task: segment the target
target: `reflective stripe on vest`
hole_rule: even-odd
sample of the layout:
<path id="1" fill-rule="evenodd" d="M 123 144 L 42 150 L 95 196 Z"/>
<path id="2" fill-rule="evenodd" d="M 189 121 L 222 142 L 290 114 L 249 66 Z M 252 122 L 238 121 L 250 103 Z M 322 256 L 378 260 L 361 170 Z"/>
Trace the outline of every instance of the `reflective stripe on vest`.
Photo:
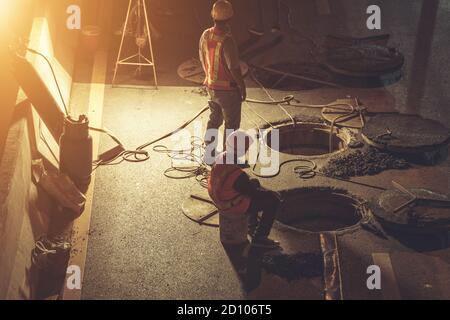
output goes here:
<path id="1" fill-rule="evenodd" d="M 223 44 L 227 38 L 231 37 L 231 34 L 227 33 L 223 33 L 214 27 L 207 30 L 206 33 L 203 48 L 207 70 L 206 80 L 205 84 L 208 88 L 216 90 L 234 90 L 235 86 L 232 85 L 234 82 L 230 72 L 224 60 L 223 53 Z"/>
<path id="2" fill-rule="evenodd" d="M 234 184 L 238 178 L 243 172 L 239 167 L 231 164 L 215 164 L 210 175 L 208 183 L 208 189 L 210 196 L 221 212 L 226 213 L 231 213 L 242 214 L 246 213 L 250 204 L 250 198 L 240 194 L 235 190 L 233 188 Z"/>

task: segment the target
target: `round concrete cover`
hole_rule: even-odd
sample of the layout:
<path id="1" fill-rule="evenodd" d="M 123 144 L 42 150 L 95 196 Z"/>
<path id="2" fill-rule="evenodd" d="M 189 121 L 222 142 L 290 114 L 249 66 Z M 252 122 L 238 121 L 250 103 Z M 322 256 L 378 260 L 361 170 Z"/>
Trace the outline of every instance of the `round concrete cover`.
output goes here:
<path id="1" fill-rule="evenodd" d="M 396 189 L 392 189 L 382 193 L 378 199 L 377 204 L 371 206 L 373 214 L 382 221 L 391 224 L 405 227 L 418 228 L 448 228 L 450 225 L 450 212 L 449 207 L 428 205 L 426 202 L 419 200 L 415 205 L 406 207 L 396 212 L 395 209 L 411 200 L 410 196 Z M 410 192 L 420 198 L 435 200 L 442 200 L 446 201 L 450 200 L 448 196 L 437 193 L 424 189 L 409 189 Z"/>
<path id="2" fill-rule="evenodd" d="M 191 220 L 201 225 L 215 227 L 219 227 L 219 216 L 218 211 L 215 205 L 211 201 L 207 192 L 199 191 L 192 195 L 182 203 L 182 210 L 185 216 Z"/>
<path id="3" fill-rule="evenodd" d="M 404 60 L 404 56 L 395 49 L 376 45 L 369 45 L 358 45 L 339 48 L 331 50 L 327 53 L 326 62 L 327 67 L 332 71 L 338 74 L 357 77 L 376 77 L 397 71 L 403 66 Z"/>
<path id="4" fill-rule="evenodd" d="M 416 115 L 386 114 L 380 114 L 369 119 L 362 131 L 364 137 L 375 144 L 381 145 L 392 151 L 414 151 L 414 149 L 418 152 L 427 150 L 419 150 L 425 148 L 431 149 L 442 146 L 450 141 L 450 130 L 445 126 L 434 120 L 426 119 Z M 392 131 L 392 135 L 387 133 Z"/>

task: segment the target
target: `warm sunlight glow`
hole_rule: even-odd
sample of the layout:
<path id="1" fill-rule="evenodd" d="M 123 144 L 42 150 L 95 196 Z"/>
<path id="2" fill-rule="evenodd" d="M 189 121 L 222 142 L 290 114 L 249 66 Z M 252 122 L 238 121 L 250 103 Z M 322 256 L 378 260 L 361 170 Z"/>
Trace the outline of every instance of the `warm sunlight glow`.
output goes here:
<path id="1" fill-rule="evenodd" d="M 14 2 L 10 0 L 0 0 L 0 14 L 3 18 L 6 14 L 8 14 L 11 8 L 11 4 Z"/>

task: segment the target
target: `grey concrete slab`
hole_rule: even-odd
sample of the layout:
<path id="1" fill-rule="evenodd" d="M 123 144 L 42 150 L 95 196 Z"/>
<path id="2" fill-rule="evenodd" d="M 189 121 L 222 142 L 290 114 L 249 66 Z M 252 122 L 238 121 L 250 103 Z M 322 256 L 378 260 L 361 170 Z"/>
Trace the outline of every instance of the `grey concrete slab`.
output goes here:
<path id="1" fill-rule="evenodd" d="M 247 295 L 242 289 L 239 270 L 245 266 L 248 253 L 245 247 L 237 259 L 220 244 L 218 229 L 198 226 L 184 217 L 180 207 L 183 200 L 199 187 L 194 180 L 170 180 L 163 176 L 163 171 L 171 165 L 167 155 L 151 152 L 149 161 L 137 164 L 127 163 L 97 169 L 94 205 L 83 293 L 83 299 L 135 298 L 140 299 L 221 299 L 266 298 L 323 299 L 323 284 L 321 278 L 303 279 L 290 283 L 283 279 L 263 272 L 259 287 Z M 183 46 L 177 47 L 175 41 L 162 42 L 156 54 L 161 58 L 163 86 L 160 91 L 106 87 L 103 124 L 119 136 L 130 149 L 141 144 L 173 129 L 205 105 L 207 99 L 191 92 L 192 88 L 179 81 L 174 71 L 178 63 L 195 55 L 198 26 L 189 31 L 183 30 Z M 384 240 L 361 229 L 339 237 L 343 279 L 344 299 L 379 299 L 380 293 L 369 292 L 365 286 L 365 270 L 371 262 L 371 252 L 406 252 L 412 255 L 417 254 L 392 238 Z M 330 31 L 355 36 L 373 35 L 365 27 L 365 1 L 341 0 L 332 3 L 332 15 L 315 17 L 314 7 L 309 5 L 302 6 L 296 1 L 288 1 L 295 9 L 294 22 L 297 28 L 319 38 Z M 385 32 L 392 32 L 392 43 L 399 47 L 409 62 L 414 42 L 414 29 L 409 27 L 417 23 L 418 0 L 409 5 L 411 1 L 380 1 L 383 6 Z M 405 182 L 411 187 L 427 187 L 448 192 L 447 168 L 442 166 L 425 168 L 415 167 L 408 172 L 393 170 L 371 177 L 354 178 L 353 180 L 389 187 L 392 179 Z M 440 48 L 436 49 L 431 67 L 435 72 L 430 77 L 427 89 L 432 99 L 425 99 L 420 114 L 443 121 L 447 120 L 445 88 L 446 66 L 441 63 L 447 54 Z M 302 180 L 291 174 L 294 164 L 284 166 L 281 175 L 273 179 L 261 180 L 264 186 L 279 190 L 308 186 L 328 186 L 344 188 L 366 200 L 377 196 L 381 191 L 321 177 L 309 180 Z M 292 232 L 276 224 L 272 235 L 280 241 L 285 252 L 320 252 L 317 235 Z M 278 107 L 265 105 L 244 106 L 243 127 L 249 128 L 265 122 L 252 111 L 271 121 L 288 118 Z M 406 65 L 404 79 L 386 89 L 396 98 L 396 109 L 407 112 L 406 100 L 410 65 Z M 323 103 L 323 91 L 319 90 L 295 93 L 301 100 L 303 95 L 311 103 Z M 449 14 L 448 7 L 442 6 L 436 40 L 444 37 L 447 24 L 443 19 Z M 303 116 L 319 116 L 318 110 L 287 107 L 288 112 Z M 248 97 L 267 99 L 266 95 L 253 84 Z M 393 258 L 394 269 L 401 273 L 402 263 Z M 277 98 L 281 98 L 289 92 L 271 92 Z M 106 149 L 111 143 L 104 137 L 101 148 Z M 170 36 L 176 35 L 173 24 L 166 33 Z M 201 117 L 204 126 L 207 114 Z M 401 290 L 407 290 L 409 286 L 401 286 Z M 414 292 L 404 298 L 415 297 Z M 343 95 L 348 94 L 348 90 L 343 90 Z M 180 48 L 176 52 L 169 49 Z M 166 143 L 172 145 L 170 138 Z"/>

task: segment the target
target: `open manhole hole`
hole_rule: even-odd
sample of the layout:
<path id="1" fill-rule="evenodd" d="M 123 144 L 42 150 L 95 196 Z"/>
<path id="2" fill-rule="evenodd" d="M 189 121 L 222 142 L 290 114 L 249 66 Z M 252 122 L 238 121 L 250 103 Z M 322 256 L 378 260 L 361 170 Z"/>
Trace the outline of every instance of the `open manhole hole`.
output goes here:
<path id="1" fill-rule="evenodd" d="M 279 134 L 279 139 L 276 139 L 276 135 L 273 134 L 273 131 L 269 131 L 266 137 L 266 144 L 273 150 L 291 155 L 312 156 L 326 155 L 328 154 L 335 153 L 345 148 L 347 144 L 342 134 L 341 135 L 335 127 L 330 138 L 330 127 L 324 124 L 308 123 L 299 123 L 295 125 L 291 124 L 277 127 Z"/>
<path id="2" fill-rule="evenodd" d="M 364 219 L 365 212 L 360 202 L 343 191 L 339 191 L 332 189 L 312 188 L 302 188 L 289 191 L 284 194 L 282 206 L 278 214 L 277 219 L 281 224 L 298 230 L 312 232 L 320 232 L 343 231 L 355 228 L 359 226 L 359 222 Z"/>

